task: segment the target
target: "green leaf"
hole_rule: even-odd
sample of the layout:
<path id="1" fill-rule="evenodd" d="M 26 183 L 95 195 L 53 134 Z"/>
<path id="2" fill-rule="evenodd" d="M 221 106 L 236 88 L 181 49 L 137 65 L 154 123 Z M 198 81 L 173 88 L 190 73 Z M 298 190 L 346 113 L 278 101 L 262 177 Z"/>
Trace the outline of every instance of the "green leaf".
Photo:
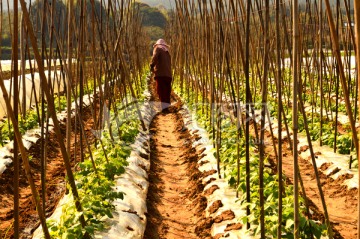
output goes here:
<path id="1" fill-rule="evenodd" d="M 106 211 L 105 209 L 105 213 L 109 218 L 113 218 L 113 215 L 109 209 L 107 209 Z"/>
<path id="2" fill-rule="evenodd" d="M 94 232 L 95 228 L 93 226 L 89 225 L 87 226 L 85 226 L 86 233 L 87 232 L 90 234 L 94 234 Z"/>
<path id="3" fill-rule="evenodd" d="M 230 186 L 232 186 L 236 185 L 237 181 L 234 177 L 231 177 L 228 182 Z"/>

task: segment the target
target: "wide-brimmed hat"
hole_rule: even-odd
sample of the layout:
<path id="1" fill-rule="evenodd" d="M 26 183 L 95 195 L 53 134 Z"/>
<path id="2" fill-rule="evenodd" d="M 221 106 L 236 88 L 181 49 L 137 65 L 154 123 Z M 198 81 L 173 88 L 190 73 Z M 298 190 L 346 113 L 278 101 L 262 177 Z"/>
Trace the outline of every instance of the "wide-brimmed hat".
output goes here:
<path id="1" fill-rule="evenodd" d="M 158 45 L 162 45 L 167 47 L 171 47 L 164 41 L 166 40 L 161 39 L 157 40 L 157 42 L 152 46 L 154 47 Z"/>

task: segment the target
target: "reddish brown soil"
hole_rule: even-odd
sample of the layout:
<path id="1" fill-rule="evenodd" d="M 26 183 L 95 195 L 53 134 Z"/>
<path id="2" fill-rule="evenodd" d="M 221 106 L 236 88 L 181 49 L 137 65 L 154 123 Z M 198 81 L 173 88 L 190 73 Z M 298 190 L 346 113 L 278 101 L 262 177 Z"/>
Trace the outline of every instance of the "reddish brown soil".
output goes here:
<path id="1" fill-rule="evenodd" d="M 62 156 L 59 147 L 55 133 L 50 133 L 47 148 L 46 186 L 46 216 L 49 216 L 54 210 L 57 203 L 65 191 L 65 169 Z M 13 182 L 13 168 L 11 165 L 0 177 L 0 232 L 1 238 L 13 238 L 13 195 L 14 193 L 12 184 Z M 33 200 L 31 191 L 28 183 L 26 179 L 23 166 L 21 164 L 20 179 L 20 238 L 30 238 L 33 231 L 39 224 L 39 220 Z M 41 139 L 28 150 L 32 158 L 30 162 L 33 179 L 41 196 L 41 182 L 40 178 L 41 172 L 40 158 L 41 154 Z M 89 107 L 84 110 L 83 118 L 84 124 L 84 129 L 89 143 L 94 143 L 94 137 L 90 130 L 92 129 L 94 124 L 90 108 Z M 79 133 L 80 128 L 78 126 L 76 136 L 74 128 L 71 139 L 71 151 L 72 165 L 74 165 L 74 152 L 80 150 Z M 62 123 L 62 132 L 65 140 L 65 127 Z M 79 158 L 75 160 L 78 162 Z"/>
<path id="2" fill-rule="evenodd" d="M 179 103 L 177 103 L 170 113 L 161 113 L 155 116 L 153 121 L 150 126 L 151 142 L 151 151 L 150 155 L 151 163 L 151 168 L 149 174 L 149 181 L 150 183 L 147 201 L 148 212 L 147 216 L 148 220 L 144 238 L 147 239 L 155 239 L 159 238 L 170 239 L 176 238 L 180 239 L 203 238 L 208 238 L 209 233 L 208 230 L 213 222 L 213 220 L 206 226 L 200 226 L 204 224 L 204 213 L 206 206 L 206 200 L 201 194 L 204 186 L 198 182 L 202 175 L 197 169 L 198 152 L 190 146 L 191 138 L 188 131 L 185 127 L 181 114 L 177 112 L 179 108 Z"/>
<path id="3" fill-rule="evenodd" d="M 154 120 L 150 130 L 153 134 L 152 143 L 151 161 L 152 165 L 150 174 L 151 186 L 149 190 L 151 193 L 149 196 L 150 202 L 148 224 L 145 238 L 197 238 L 195 232 L 196 218 L 192 201 L 186 196 L 189 194 L 186 158 L 186 151 L 183 147 L 184 141 L 179 139 L 179 134 L 177 127 L 179 114 L 171 113 L 166 115 L 162 114 L 158 115 Z"/>
<path id="4" fill-rule="evenodd" d="M 220 223 L 227 220 L 231 220 L 235 218 L 235 215 L 233 211 L 229 210 L 222 212 L 221 214 L 216 217 L 215 216 L 214 222 L 216 223 Z"/>
<path id="5" fill-rule="evenodd" d="M 324 195 L 327 208 L 334 233 L 334 238 L 341 238 L 350 239 L 357 238 L 357 196 L 358 190 L 348 190 L 347 187 L 341 185 L 342 183 L 347 177 L 341 177 L 336 180 L 334 180 L 319 172 L 320 176 L 321 184 Z M 323 205 L 322 207 L 319 191 L 317 185 L 313 166 L 308 161 L 304 160 L 299 157 L 299 166 L 306 193 L 311 209 L 315 212 L 313 218 L 324 222 Z M 288 141 L 283 141 L 282 149 L 283 151 L 283 171 L 292 184 L 293 177 L 293 159 L 291 151 L 289 149 Z M 266 151 L 270 155 L 270 159 L 274 162 L 277 162 L 271 148 Z M 324 169 L 330 165 L 324 165 Z M 269 134 L 268 136 L 268 141 L 270 141 Z"/>
<path id="6" fill-rule="evenodd" d="M 243 225 L 244 224 L 238 223 L 230 223 L 232 224 L 228 224 L 225 230 L 225 231 L 238 230 L 242 229 Z"/>
<path id="7" fill-rule="evenodd" d="M 216 212 L 219 208 L 223 206 L 222 202 L 220 201 L 222 200 L 218 200 L 216 201 L 210 206 L 208 210 L 210 214 L 212 214 Z"/>

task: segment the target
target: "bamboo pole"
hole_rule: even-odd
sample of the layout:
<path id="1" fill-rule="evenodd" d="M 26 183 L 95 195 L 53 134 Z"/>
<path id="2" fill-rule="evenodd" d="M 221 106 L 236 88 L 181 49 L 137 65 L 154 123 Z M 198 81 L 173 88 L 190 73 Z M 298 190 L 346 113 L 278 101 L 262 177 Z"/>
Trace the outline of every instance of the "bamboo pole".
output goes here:
<path id="1" fill-rule="evenodd" d="M 22 88 L 22 117 L 25 118 L 26 116 L 26 83 L 25 74 L 26 70 L 25 47 L 25 33 L 23 17 L 21 15 L 21 21 L 20 19 L 21 24 L 20 29 L 20 46 L 21 54 L 20 52 L 21 58 L 21 70 Z"/>
<path id="2" fill-rule="evenodd" d="M 320 137 L 319 135 L 320 146 L 322 146 L 322 142 L 323 122 L 323 76 L 323 54 L 322 52 L 323 44 L 323 4 L 322 0 L 319 0 L 319 63 L 320 75 L 319 73 L 320 80 L 319 78 L 320 84 Z"/>
<path id="3" fill-rule="evenodd" d="M 66 88 L 67 90 L 66 94 L 67 98 L 67 119 L 71 119 L 71 90 L 73 77 L 72 74 L 72 33 L 71 28 L 72 30 L 73 12 L 73 7 L 74 3 L 73 0 L 68 0 L 67 5 L 68 3 L 68 14 L 67 43 L 67 69 L 68 67 L 67 76 Z M 71 133 L 71 120 L 67 120 L 66 123 L 66 147 L 68 155 L 70 156 L 71 142 L 70 143 Z"/>
<path id="4" fill-rule="evenodd" d="M 247 2 L 246 13 L 247 11 L 246 18 L 246 28 L 245 59 L 245 67 L 244 72 L 245 70 L 246 90 L 246 117 L 245 134 L 246 140 L 245 138 L 246 146 L 246 203 L 250 203 L 251 200 L 250 195 L 250 150 L 249 146 L 250 142 L 250 121 L 249 123 L 250 117 L 250 106 L 251 102 L 250 81 L 250 70 L 249 72 L 250 66 L 249 67 L 250 58 L 249 50 L 250 40 L 250 18 L 251 0 L 248 0 Z M 246 208 L 247 216 L 251 215 L 250 214 L 250 208 L 248 205 Z M 251 228 L 250 227 L 250 223 L 248 221 L 247 223 L 247 229 Z"/>
<path id="5" fill-rule="evenodd" d="M 43 90 L 43 87 L 41 87 L 41 116 L 40 120 L 41 136 L 41 160 L 40 158 L 41 166 L 41 188 L 42 192 L 41 196 L 42 200 L 42 207 L 45 211 L 46 207 L 46 167 L 45 146 L 45 120 L 46 116 L 45 115 L 45 98 Z M 41 57 L 43 64 L 45 63 L 46 39 L 45 41 L 46 25 L 46 17 L 47 13 L 46 10 L 47 0 L 42 1 L 42 7 L 41 32 Z M 39 14 L 40 16 L 40 11 Z"/>
<path id="6" fill-rule="evenodd" d="M 356 51 L 356 55 L 357 73 L 357 79 L 360 79 L 360 52 L 360 2 L 356 0 L 354 0 L 355 20 L 355 29 L 356 43 L 355 47 Z M 357 238 L 360 239 L 360 190 L 358 190 L 358 211 L 357 234 Z M 357 154 L 357 158 L 359 162 L 359 154 L 360 156 L 359 147 L 356 148 Z M 359 81 L 357 81 L 357 82 L 357 86 L 360 92 Z M 360 177 L 358 180 L 358 185 L 360 185 Z M 360 173 L 360 167 L 358 167 L 359 175 Z"/>
<path id="7" fill-rule="evenodd" d="M 260 150 L 259 165 L 259 173 L 260 195 L 260 216 L 261 238 L 265 238 L 265 211 L 264 206 L 265 202 L 264 193 L 264 171 L 265 149 L 265 144 L 264 140 L 265 136 L 265 126 L 267 106 L 267 94 L 268 90 L 267 83 L 268 79 L 269 53 L 270 42 L 269 35 L 269 23 L 270 19 L 269 8 L 269 0 L 265 0 L 265 19 L 264 36 L 264 40 L 265 52 L 263 60 L 263 66 L 262 89 L 262 95 L 261 124 L 260 139 L 259 146 Z"/>
<path id="8" fill-rule="evenodd" d="M 334 140 L 333 149 L 336 154 L 337 148 L 337 143 L 338 125 L 338 115 L 339 109 L 338 111 L 339 101 L 339 66 L 338 62 L 335 61 L 336 83 L 335 82 L 336 86 L 336 97 L 335 101 L 336 106 L 335 107 L 335 121 Z M 339 13 L 340 4 L 339 0 L 336 0 L 336 35 L 339 36 L 339 17 L 340 11 Z"/>
<path id="9" fill-rule="evenodd" d="M 79 41 L 80 41 L 78 48 L 78 61 L 80 65 L 79 66 L 79 95 L 80 99 L 79 106 L 79 115 L 83 115 L 83 108 L 84 86 L 84 63 L 85 65 L 84 58 L 84 51 L 85 45 L 84 47 L 85 35 L 85 10 L 86 12 L 84 0 L 81 0 L 80 6 L 81 10 L 80 17 L 80 37 Z M 84 139 L 82 138 L 87 137 L 82 133 L 84 132 L 80 131 L 80 162 L 84 162 L 84 147 L 83 143 Z M 82 127 L 82 121 L 78 122 L 80 123 Z"/>
<path id="10" fill-rule="evenodd" d="M 299 228 L 300 224 L 299 217 L 299 190 L 298 186 L 299 182 L 298 173 L 299 175 L 298 168 L 298 149 L 297 145 L 298 145 L 297 141 L 298 125 L 298 101 L 296 92 L 298 92 L 299 70 L 299 36 L 300 38 L 299 31 L 299 24 L 298 1 L 294 0 L 292 8 L 293 34 L 293 53 L 292 51 L 293 57 L 292 63 L 293 93 L 292 110 L 292 114 L 293 120 L 292 118 L 293 126 L 292 125 L 293 133 L 293 145 L 294 175 L 294 180 L 293 178 L 294 184 L 294 238 L 297 239 L 299 238 Z"/>
<path id="11" fill-rule="evenodd" d="M 282 204 L 283 184 L 282 173 L 283 175 L 282 168 L 282 111 L 282 79 L 281 70 L 282 72 L 281 65 L 281 54 L 280 23 L 280 0 L 276 0 L 276 61 L 277 69 L 276 73 L 278 106 L 277 110 L 278 130 L 278 157 L 277 161 L 278 167 L 277 165 L 278 175 L 278 215 L 277 238 L 282 239 Z"/>
<path id="12" fill-rule="evenodd" d="M 13 80 L 14 84 L 13 91 L 14 89 L 13 96 L 13 100 L 14 120 L 12 121 L 13 125 L 18 125 L 18 102 L 19 98 L 18 85 L 18 78 L 19 74 L 18 67 L 18 27 L 19 29 L 18 22 L 18 0 L 14 0 L 14 8 L 13 37 L 12 46 L 13 68 Z M 19 238 L 19 207 L 19 177 L 20 165 L 18 157 L 18 141 L 22 140 L 17 138 L 14 131 L 13 155 L 14 169 L 14 238 L 17 239 Z M 12 111 L 8 109 L 8 114 Z M 2 90 L 4 96 L 4 87 Z"/>

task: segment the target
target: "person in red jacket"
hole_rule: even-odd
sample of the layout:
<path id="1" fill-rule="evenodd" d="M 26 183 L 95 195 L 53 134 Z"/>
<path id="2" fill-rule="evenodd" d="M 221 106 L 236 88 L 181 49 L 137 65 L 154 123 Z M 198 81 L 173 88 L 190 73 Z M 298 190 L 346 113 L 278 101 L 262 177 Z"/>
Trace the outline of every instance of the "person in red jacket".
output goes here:
<path id="1" fill-rule="evenodd" d="M 169 46 L 163 39 L 159 39 L 154 45 L 153 54 L 150 66 L 151 70 L 155 76 L 156 86 L 157 92 L 161 102 L 162 111 L 165 112 L 167 111 L 170 104 L 171 86 L 172 80 L 171 61 L 171 57 L 169 51 Z"/>

